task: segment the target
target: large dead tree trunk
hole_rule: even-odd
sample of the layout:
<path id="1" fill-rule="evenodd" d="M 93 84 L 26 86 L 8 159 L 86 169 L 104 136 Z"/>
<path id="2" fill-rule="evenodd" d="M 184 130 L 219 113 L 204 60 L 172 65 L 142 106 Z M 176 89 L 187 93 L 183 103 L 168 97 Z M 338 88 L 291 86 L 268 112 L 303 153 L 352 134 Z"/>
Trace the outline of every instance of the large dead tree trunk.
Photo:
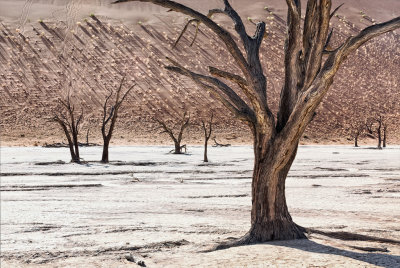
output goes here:
<path id="1" fill-rule="evenodd" d="M 190 115 L 187 116 L 187 112 L 185 112 L 181 121 L 177 124 L 176 128 L 178 129 L 177 134 L 174 134 L 174 128 L 172 127 L 168 127 L 166 122 L 162 121 L 161 119 L 155 118 L 154 117 L 154 121 L 158 123 L 160 128 L 162 129 L 162 133 L 167 133 L 174 143 L 174 151 L 173 149 L 174 154 L 182 154 L 182 148 L 186 148 L 187 147 L 185 145 L 181 147 L 181 143 L 183 136 L 183 134 L 186 129 L 189 125 L 190 119 Z"/>
<path id="2" fill-rule="evenodd" d="M 213 113 L 211 113 L 210 119 L 207 126 L 206 122 L 203 119 L 202 122 L 202 126 L 204 133 L 204 143 L 205 141 L 204 148 L 204 156 L 203 160 L 204 162 L 208 162 L 208 157 L 207 152 L 208 146 L 208 142 L 211 136 L 212 132 L 213 117 Z"/>
<path id="3" fill-rule="evenodd" d="M 83 109 L 82 107 L 81 112 L 77 119 L 75 119 L 75 108 L 73 104 L 72 105 L 69 94 L 66 101 L 60 99 L 61 107 L 60 111 L 56 112 L 56 113 L 52 119 L 52 121 L 57 122 L 61 127 L 67 139 L 71 156 L 71 162 L 80 163 L 79 146 L 78 141 L 79 127 L 81 122 L 83 118 Z"/>
<path id="4" fill-rule="evenodd" d="M 114 104 L 110 107 L 108 107 L 108 102 L 113 95 L 113 91 L 110 92 L 105 101 L 103 107 L 103 114 L 102 125 L 101 129 L 103 140 L 103 150 L 101 162 L 104 163 L 109 163 L 109 146 L 115 126 L 118 117 L 118 113 L 121 106 L 126 97 L 131 90 L 135 85 L 135 84 L 130 87 L 121 97 L 121 91 L 125 79 L 125 75 L 121 80 L 118 90 L 117 88 Z M 108 126 L 108 131 L 107 129 Z"/>
<path id="5" fill-rule="evenodd" d="M 171 64 L 167 69 L 190 78 L 200 87 L 207 90 L 238 118 L 247 123 L 253 132 L 255 160 L 252 185 L 252 213 L 250 230 L 244 238 L 231 244 L 239 244 L 284 239 L 305 238 L 304 230 L 294 223 L 288 211 L 284 193 L 286 176 L 295 157 L 299 140 L 333 81 L 335 74 L 348 55 L 372 38 L 400 27 L 400 17 L 365 28 L 357 35 L 349 38 L 336 49 L 328 50 L 328 45 L 332 35 L 329 31 L 329 21 L 337 9 L 331 12 L 331 0 L 308 0 L 303 27 L 302 25 L 300 0 L 286 0 L 288 8 L 287 25 L 287 34 L 285 46 L 285 73 L 278 114 L 276 120 L 267 103 L 267 81 L 260 61 L 259 52 L 266 29 L 265 22 L 257 22 L 255 34 L 251 37 L 246 31 L 243 21 L 227 0 L 223 0 L 224 8 L 211 10 L 205 15 L 179 3 L 166 0 L 120 0 L 115 3 L 134 1 L 149 2 L 192 17 L 186 25 L 181 35 L 185 32 L 189 24 L 194 23 L 198 27 L 200 23 L 212 30 L 225 45 L 241 72 L 240 76 L 209 66 L 211 76 L 193 72 L 172 59 L 168 59 Z M 241 40 L 241 44 L 237 43 L 230 32 L 211 19 L 214 14 L 222 14 L 232 19 L 236 33 Z M 233 87 L 228 86 L 222 79 L 229 80 L 237 85 L 236 90 L 240 91 L 247 97 L 243 100 Z"/>

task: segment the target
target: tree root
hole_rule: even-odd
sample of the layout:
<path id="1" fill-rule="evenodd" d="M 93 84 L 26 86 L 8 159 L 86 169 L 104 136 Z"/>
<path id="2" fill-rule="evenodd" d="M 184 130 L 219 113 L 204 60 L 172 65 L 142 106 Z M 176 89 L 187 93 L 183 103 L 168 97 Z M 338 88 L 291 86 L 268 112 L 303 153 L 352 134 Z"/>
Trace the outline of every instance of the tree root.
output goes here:
<path id="1" fill-rule="evenodd" d="M 307 238 L 306 234 L 308 229 L 305 228 L 294 223 L 293 227 L 292 237 L 294 238 L 280 238 L 274 239 L 274 236 L 270 239 L 263 239 L 261 240 L 258 236 L 254 234 L 254 228 L 253 228 L 242 237 L 240 238 L 235 238 L 230 241 L 220 243 L 210 249 L 203 251 L 204 252 L 209 252 L 226 249 L 233 247 L 248 245 L 273 241 L 283 240 L 306 239 L 308 239 Z"/>
<path id="2" fill-rule="evenodd" d="M 229 241 L 223 242 L 216 245 L 209 249 L 202 251 L 204 253 L 231 248 L 231 247 L 235 247 L 273 241 L 282 240 L 308 239 L 306 235 L 314 234 L 318 234 L 324 236 L 330 237 L 336 239 L 347 241 L 367 241 L 392 244 L 396 245 L 400 245 L 400 240 L 396 240 L 392 239 L 376 237 L 367 235 L 358 234 L 347 232 L 335 232 L 323 231 L 310 228 L 305 228 L 296 224 L 294 224 L 296 232 L 294 232 L 295 238 L 291 239 L 268 239 L 260 240 L 253 232 L 253 228 L 247 233 L 243 237 L 237 238 L 233 238 Z M 369 251 L 367 250 L 376 251 L 380 251 L 385 252 L 384 249 L 368 248 L 364 249 L 353 247 L 360 250 Z"/>

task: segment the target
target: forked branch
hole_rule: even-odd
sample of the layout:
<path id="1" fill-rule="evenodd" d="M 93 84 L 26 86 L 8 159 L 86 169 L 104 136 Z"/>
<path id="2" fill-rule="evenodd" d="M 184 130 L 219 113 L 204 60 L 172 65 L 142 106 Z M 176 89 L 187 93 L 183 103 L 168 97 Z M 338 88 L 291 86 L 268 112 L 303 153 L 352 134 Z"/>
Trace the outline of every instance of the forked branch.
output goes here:
<path id="1" fill-rule="evenodd" d="M 110 142 L 115 126 L 118 117 L 118 113 L 120 108 L 126 97 L 136 84 L 132 84 L 125 92 L 121 98 L 121 92 L 125 79 L 124 75 L 120 83 L 115 95 L 115 100 L 113 104 L 109 109 L 108 103 L 114 92 L 112 90 L 106 98 L 103 107 L 103 113 L 101 130 L 103 139 L 103 151 L 101 163 L 108 163 L 109 161 L 108 153 L 108 149 Z M 107 114 L 107 109 L 109 111 Z M 108 130 L 105 129 L 108 127 Z"/>

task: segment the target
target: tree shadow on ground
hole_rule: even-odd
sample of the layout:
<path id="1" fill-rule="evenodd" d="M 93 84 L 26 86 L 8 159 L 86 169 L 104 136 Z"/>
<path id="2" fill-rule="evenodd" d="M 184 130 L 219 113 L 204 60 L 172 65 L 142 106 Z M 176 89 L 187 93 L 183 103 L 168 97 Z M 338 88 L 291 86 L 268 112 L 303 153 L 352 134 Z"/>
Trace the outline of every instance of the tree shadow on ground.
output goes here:
<path id="1" fill-rule="evenodd" d="M 279 246 L 292 248 L 314 253 L 342 256 L 374 265 L 382 267 L 400 267 L 400 256 L 381 253 L 377 253 L 377 251 L 384 252 L 390 252 L 384 247 L 360 247 L 347 244 L 348 245 L 345 246 L 364 251 L 371 251 L 366 253 L 337 248 L 329 245 L 325 245 L 308 239 L 301 239 L 297 240 L 288 240 L 267 242 L 262 244 L 268 244 L 274 246 Z M 324 231 L 312 229 L 306 229 L 309 235 L 312 234 L 318 234 L 318 235 L 332 238 L 336 240 L 349 241 L 365 241 L 373 243 L 380 243 L 391 244 L 396 246 L 400 246 L 400 241 L 398 240 L 377 237 L 347 232 L 338 232 Z M 228 243 L 223 243 L 213 249 L 205 252 L 213 251 L 218 248 L 225 249 L 232 246 L 222 246 Z M 233 242 L 232 247 L 239 246 L 247 246 L 244 244 L 234 244 Z"/>
<path id="2" fill-rule="evenodd" d="M 267 243 L 273 245 L 278 246 L 282 246 L 301 250 L 313 253 L 316 253 L 341 256 L 364 262 L 369 264 L 387 268 L 392 267 L 400 267 L 400 256 L 381 253 L 371 252 L 363 253 L 344 249 L 340 249 L 329 245 L 325 245 L 311 240 L 292 240 L 290 241 L 279 241 Z"/>

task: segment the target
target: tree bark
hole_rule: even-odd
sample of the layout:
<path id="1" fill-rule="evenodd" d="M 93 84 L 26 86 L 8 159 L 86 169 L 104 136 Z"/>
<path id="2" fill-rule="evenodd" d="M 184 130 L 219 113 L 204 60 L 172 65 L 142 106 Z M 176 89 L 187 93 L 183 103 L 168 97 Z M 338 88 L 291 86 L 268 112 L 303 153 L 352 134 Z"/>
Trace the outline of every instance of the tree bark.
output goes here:
<path id="1" fill-rule="evenodd" d="M 378 140 L 378 144 L 377 148 L 380 149 L 382 149 L 382 140 L 381 125 L 381 121 L 378 121 L 379 124 L 377 130 Z"/>
<path id="2" fill-rule="evenodd" d="M 77 120 L 75 120 L 74 113 L 74 106 L 71 102 L 69 94 L 66 101 L 59 99 L 60 103 L 61 103 L 65 113 L 61 111 L 57 111 L 54 116 L 51 120 L 58 123 L 62 128 L 67 139 L 71 156 L 71 162 L 80 163 L 79 146 L 78 142 L 78 138 L 79 126 L 83 117 L 83 108 L 80 115 Z"/>
<path id="3" fill-rule="evenodd" d="M 131 90 L 136 84 L 134 84 L 125 92 L 121 99 L 121 90 L 124 84 L 125 76 L 123 76 L 118 89 L 117 90 L 114 104 L 109 108 L 108 107 L 108 101 L 113 96 L 113 92 L 110 93 L 105 100 L 103 107 L 103 114 L 101 130 L 103 139 L 103 151 L 102 156 L 101 163 L 109 163 L 109 153 L 108 151 L 111 138 L 117 121 L 119 109 L 127 96 Z M 107 117 L 107 108 L 109 111 L 109 115 Z M 108 124 L 108 130 L 106 129 Z"/>
<path id="4" fill-rule="evenodd" d="M 358 144 L 358 135 L 355 135 L 354 140 L 354 145 L 355 147 L 359 147 Z"/>
<path id="5" fill-rule="evenodd" d="M 203 119 L 201 125 L 203 129 L 204 133 L 204 141 L 205 139 L 204 148 L 204 155 L 203 162 L 208 162 L 208 157 L 207 152 L 208 146 L 208 142 L 211 136 L 213 129 L 213 118 L 214 114 L 212 112 L 209 121 L 207 125 Z"/>
<path id="6" fill-rule="evenodd" d="M 383 128 L 383 148 L 386 148 L 386 143 L 387 139 L 386 134 L 387 129 L 385 125 Z"/>
<path id="7" fill-rule="evenodd" d="M 78 136 L 78 135 L 77 131 L 73 131 L 72 136 L 73 136 L 73 140 L 75 149 L 75 156 L 77 160 L 78 158 L 78 163 L 80 158 L 79 151 Z"/>
<path id="8" fill-rule="evenodd" d="M 104 163 L 109 163 L 109 145 L 110 139 L 104 139 L 103 150 L 101 162 Z"/>
<path id="9" fill-rule="evenodd" d="M 174 153 L 175 154 L 182 154 L 181 150 L 181 146 L 179 141 L 174 141 L 175 148 Z"/>
<path id="10" fill-rule="evenodd" d="M 294 160 L 296 155 L 298 142 L 293 143 L 293 153 L 285 156 L 286 160 L 277 158 L 277 150 L 287 149 L 280 147 L 278 140 L 274 140 L 265 145 L 263 137 L 259 135 L 259 138 L 255 138 L 254 149 L 255 147 L 255 160 L 252 185 L 252 199 L 251 222 L 251 226 L 250 230 L 245 237 L 244 243 L 248 243 L 261 242 L 275 240 L 282 240 L 306 238 L 304 228 L 301 227 L 294 223 L 289 213 L 285 196 L 285 183 L 287 175 Z M 279 163 L 284 160 L 288 163 L 280 167 Z"/>
<path id="11" fill-rule="evenodd" d="M 66 125 L 62 124 L 64 123 L 59 122 L 59 123 L 63 129 L 65 134 L 67 138 L 68 143 L 71 157 L 71 162 L 78 163 L 80 162 L 79 157 L 76 156 L 74 149 L 74 145 L 73 141 L 72 141 Z"/>
<path id="12" fill-rule="evenodd" d="M 208 162 L 207 150 L 208 146 L 208 141 L 206 138 L 204 146 L 204 157 L 203 162 Z"/>

